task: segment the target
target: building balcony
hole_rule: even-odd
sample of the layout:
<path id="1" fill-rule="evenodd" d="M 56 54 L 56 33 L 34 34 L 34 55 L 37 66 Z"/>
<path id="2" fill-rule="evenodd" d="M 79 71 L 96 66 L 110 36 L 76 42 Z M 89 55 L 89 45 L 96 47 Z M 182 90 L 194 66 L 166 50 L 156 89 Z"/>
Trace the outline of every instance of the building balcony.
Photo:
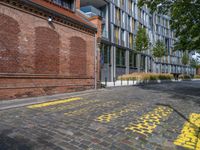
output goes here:
<path id="1" fill-rule="evenodd" d="M 101 11 L 96 8 L 92 6 L 83 6 L 85 7 L 81 7 L 81 11 L 82 11 L 87 15 L 90 17 L 97 16 L 101 16 Z"/>

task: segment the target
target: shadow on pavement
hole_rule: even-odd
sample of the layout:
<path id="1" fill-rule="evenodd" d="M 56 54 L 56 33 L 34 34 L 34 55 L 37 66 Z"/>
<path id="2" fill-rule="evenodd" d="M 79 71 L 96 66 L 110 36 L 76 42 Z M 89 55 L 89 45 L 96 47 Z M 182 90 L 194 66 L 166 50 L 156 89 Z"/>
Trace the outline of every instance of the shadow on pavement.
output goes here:
<path id="1" fill-rule="evenodd" d="M 0 150 L 30 150 L 34 149 L 33 147 L 33 143 L 30 143 L 30 141 L 22 137 L 17 136 L 17 137 L 12 138 L 7 136 L 4 132 L 4 130 L 1 134 L 0 132 Z"/>
<path id="2" fill-rule="evenodd" d="M 146 90 L 152 90 L 152 92 L 157 93 L 161 93 L 159 92 L 170 94 L 173 99 L 193 100 L 190 98 L 192 97 L 195 99 L 192 99 L 199 104 L 200 104 L 200 81 L 184 81 L 182 82 L 173 83 L 161 84 L 155 84 L 143 85 L 137 86 L 140 88 Z"/>
<path id="3" fill-rule="evenodd" d="M 181 82 L 174 83 L 160 84 L 153 84 L 137 86 L 140 88 L 146 90 L 150 90 L 154 93 L 165 93 L 169 94 L 172 99 L 180 99 L 184 101 L 192 101 L 198 105 L 200 106 L 200 81 L 185 81 Z M 175 112 L 182 118 L 186 121 L 188 122 L 197 128 L 199 128 L 188 119 L 181 111 L 176 109 L 175 107 L 170 104 L 166 104 L 166 103 L 168 102 L 164 102 L 165 104 L 164 104 L 160 103 L 156 103 L 156 105 L 166 106 L 167 107 L 171 108 Z"/>

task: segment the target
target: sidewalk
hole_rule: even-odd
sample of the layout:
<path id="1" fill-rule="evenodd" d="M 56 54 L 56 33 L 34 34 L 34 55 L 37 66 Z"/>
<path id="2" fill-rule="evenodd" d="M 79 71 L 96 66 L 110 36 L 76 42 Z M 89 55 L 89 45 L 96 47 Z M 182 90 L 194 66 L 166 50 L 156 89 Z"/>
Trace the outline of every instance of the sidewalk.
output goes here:
<path id="1" fill-rule="evenodd" d="M 78 92 L 68 93 L 52 95 L 36 97 L 26 98 L 22 99 L 6 100 L 0 100 L 0 111 L 8 109 L 21 107 L 29 105 L 41 103 L 45 102 L 58 100 L 77 96 L 81 96 L 90 94 L 96 92 L 100 91 L 103 89 L 99 89 L 97 90 L 90 90 Z"/>
<path id="2" fill-rule="evenodd" d="M 183 80 L 178 79 L 180 80 L 146 80 L 148 81 L 138 80 L 139 81 L 135 80 L 118 80 L 114 82 L 102 82 L 100 83 L 106 87 L 112 87 L 127 86 L 134 86 L 144 84 L 156 84 L 165 83 L 176 82 L 180 82 Z"/>

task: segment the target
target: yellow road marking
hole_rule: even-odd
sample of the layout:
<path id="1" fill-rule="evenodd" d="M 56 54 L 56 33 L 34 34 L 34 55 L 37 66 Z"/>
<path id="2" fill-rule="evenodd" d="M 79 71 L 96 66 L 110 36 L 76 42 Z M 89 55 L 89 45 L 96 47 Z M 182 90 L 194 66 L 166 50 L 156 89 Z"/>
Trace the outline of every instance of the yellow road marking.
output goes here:
<path id="1" fill-rule="evenodd" d="M 54 107 L 49 107 L 46 109 L 42 109 L 42 111 L 47 112 L 54 112 L 61 111 L 69 109 L 74 109 L 74 108 L 83 106 L 89 104 L 100 102 L 100 100 L 88 100 L 86 101 L 82 101 L 78 103 L 72 103 L 68 105 L 61 105 Z"/>
<path id="2" fill-rule="evenodd" d="M 46 102 L 44 103 L 38 104 L 27 106 L 27 108 L 32 108 L 30 109 L 36 108 L 40 108 L 49 106 L 61 104 L 75 101 L 80 100 L 82 100 L 82 98 L 78 97 L 74 97 L 76 98 L 71 98 L 63 100 L 54 101 L 50 102 Z"/>
<path id="3" fill-rule="evenodd" d="M 200 133 L 199 135 L 200 129 L 199 130 L 200 126 L 200 114 L 192 113 L 189 118 L 189 121 L 191 122 L 186 122 L 184 125 L 180 135 L 177 138 L 174 142 L 174 144 L 179 146 L 195 150 L 200 150 Z"/>
<path id="4" fill-rule="evenodd" d="M 146 114 L 139 118 L 138 118 L 136 123 L 131 123 L 124 129 L 126 130 L 130 130 L 136 133 L 142 134 L 143 135 L 147 137 L 151 134 L 154 130 L 161 122 L 162 121 L 166 120 L 169 115 L 174 111 L 168 107 L 160 106 L 158 107 Z"/>
<path id="5" fill-rule="evenodd" d="M 108 102 L 102 103 L 93 105 L 91 106 L 76 110 L 65 113 L 64 114 L 68 116 L 72 116 L 79 115 L 89 112 L 93 109 L 100 107 L 110 107 L 120 102 L 116 101 L 110 101 Z"/>
<path id="6" fill-rule="evenodd" d="M 130 106 L 126 106 L 119 110 L 114 111 L 110 113 L 108 113 L 101 115 L 98 117 L 97 117 L 96 121 L 102 122 L 106 122 L 106 123 L 110 122 L 110 121 L 118 118 L 128 113 L 128 112 L 135 111 L 137 110 L 135 109 L 141 106 L 139 105 L 128 105 Z"/>

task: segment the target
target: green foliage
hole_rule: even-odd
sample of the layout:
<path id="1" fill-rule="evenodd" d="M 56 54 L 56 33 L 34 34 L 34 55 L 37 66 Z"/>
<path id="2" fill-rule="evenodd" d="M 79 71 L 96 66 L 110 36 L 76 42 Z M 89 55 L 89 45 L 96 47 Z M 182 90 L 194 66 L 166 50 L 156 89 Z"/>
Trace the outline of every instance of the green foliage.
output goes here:
<path id="1" fill-rule="evenodd" d="M 195 75 L 194 78 L 196 79 L 200 79 L 200 75 Z"/>
<path id="2" fill-rule="evenodd" d="M 187 65 L 189 62 L 189 57 L 187 53 L 185 51 L 182 58 L 182 64 Z"/>
<path id="3" fill-rule="evenodd" d="M 158 40 L 153 48 L 153 56 L 157 58 L 160 58 L 164 56 L 165 54 L 165 46 L 163 42 L 159 40 Z"/>
<path id="4" fill-rule="evenodd" d="M 172 20 L 171 22 L 171 26 L 174 30 L 176 34 L 176 36 L 179 40 L 175 43 L 175 49 L 178 50 L 182 50 L 187 51 L 185 50 L 191 51 L 196 50 L 200 52 L 200 18 L 200 1 L 198 0 L 178 0 L 174 1 L 170 0 L 139 0 L 138 4 L 140 8 L 142 5 L 146 4 L 150 8 L 152 12 L 157 11 L 158 13 L 169 14 L 170 14 Z"/>
<path id="5" fill-rule="evenodd" d="M 139 28 L 139 29 L 136 36 L 136 49 L 139 53 L 140 52 L 148 49 L 149 45 L 149 40 L 145 29 L 143 28 Z"/>
<path id="6" fill-rule="evenodd" d="M 197 60 L 193 59 L 192 59 L 190 63 L 191 67 L 196 68 L 200 67 L 200 66 Z"/>

